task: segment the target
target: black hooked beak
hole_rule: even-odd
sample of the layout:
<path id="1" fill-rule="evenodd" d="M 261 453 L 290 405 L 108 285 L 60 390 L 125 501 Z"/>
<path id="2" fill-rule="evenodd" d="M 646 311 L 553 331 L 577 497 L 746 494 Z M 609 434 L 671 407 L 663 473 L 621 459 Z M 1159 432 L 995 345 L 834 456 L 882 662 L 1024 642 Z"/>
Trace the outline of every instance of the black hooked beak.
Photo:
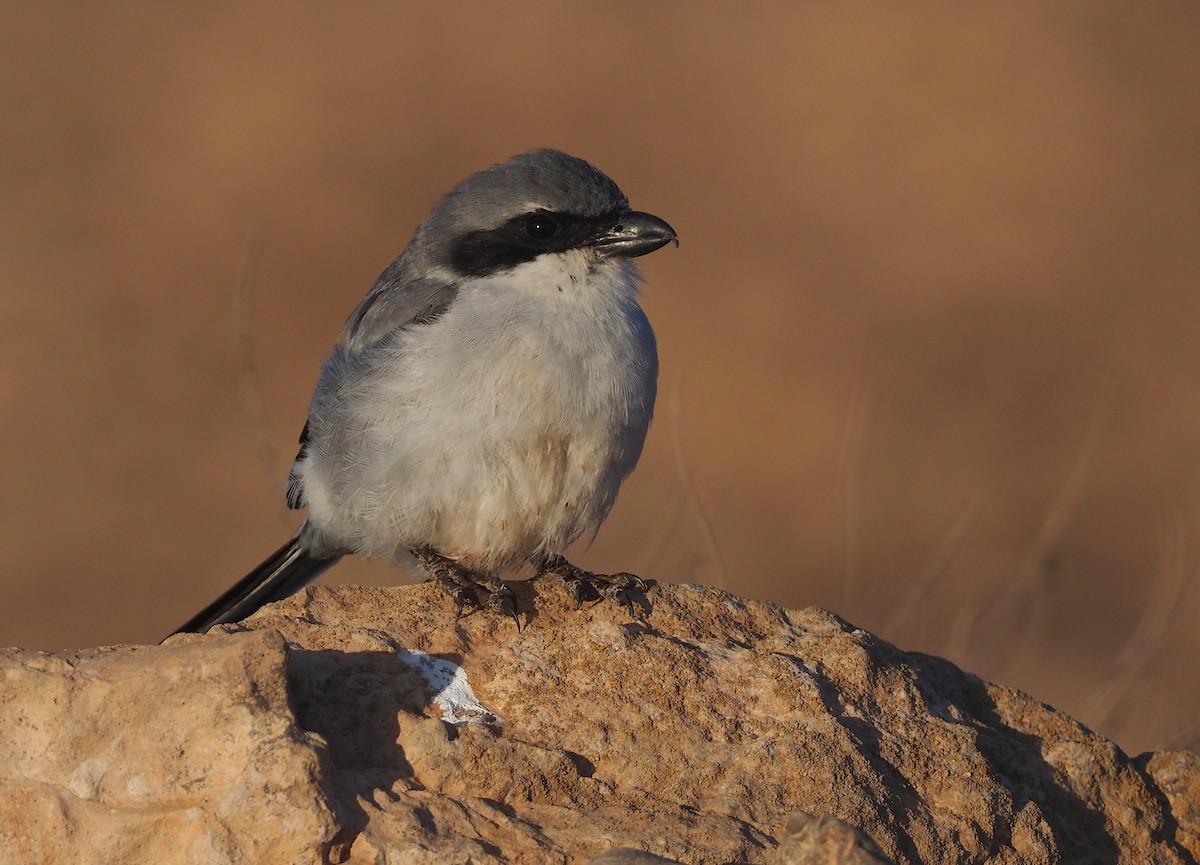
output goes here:
<path id="1" fill-rule="evenodd" d="M 672 242 L 679 243 L 675 230 L 665 221 L 649 213 L 629 210 L 621 212 L 610 225 L 593 238 L 591 244 L 602 257 L 636 257 L 650 253 Z"/>

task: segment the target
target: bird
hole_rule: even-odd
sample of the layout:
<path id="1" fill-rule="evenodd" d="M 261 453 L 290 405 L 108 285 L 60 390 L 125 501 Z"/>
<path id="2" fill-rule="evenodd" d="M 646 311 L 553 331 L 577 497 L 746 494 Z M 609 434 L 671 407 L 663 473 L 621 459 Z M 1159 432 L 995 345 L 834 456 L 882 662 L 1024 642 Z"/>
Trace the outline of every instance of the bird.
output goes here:
<path id="1" fill-rule="evenodd" d="M 513 595 L 500 575 L 532 565 L 535 577 L 557 576 L 576 603 L 604 597 L 625 603 L 648 584 L 632 573 L 598 574 L 578 568 L 562 555 L 570 543 L 598 530 L 642 452 L 655 404 L 659 366 L 655 335 L 638 299 L 642 280 L 634 259 L 680 240 L 674 228 L 660 217 L 633 209 L 615 181 L 581 158 L 549 148 L 527 151 L 471 175 L 445 194 L 351 313 L 321 369 L 286 486 L 287 505 L 307 512 L 299 530 L 273 554 L 174 633 L 203 632 L 218 624 L 234 622 L 301 589 L 348 554 L 410 566 L 413 559 L 464 609 L 508 613 L 522 627 Z"/>

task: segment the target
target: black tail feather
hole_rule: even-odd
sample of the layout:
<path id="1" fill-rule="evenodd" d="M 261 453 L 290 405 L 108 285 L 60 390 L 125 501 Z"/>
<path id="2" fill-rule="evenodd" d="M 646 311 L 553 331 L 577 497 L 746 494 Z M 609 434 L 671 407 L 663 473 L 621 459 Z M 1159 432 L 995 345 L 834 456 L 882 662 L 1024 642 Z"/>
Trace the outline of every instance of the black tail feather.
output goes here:
<path id="1" fill-rule="evenodd" d="M 265 605 L 289 596 L 316 578 L 339 560 L 340 556 L 318 559 L 300 549 L 298 536 L 291 539 L 246 576 L 183 625 L 172 634 L 202 632 L 217 624 L 240 621 Z"/>

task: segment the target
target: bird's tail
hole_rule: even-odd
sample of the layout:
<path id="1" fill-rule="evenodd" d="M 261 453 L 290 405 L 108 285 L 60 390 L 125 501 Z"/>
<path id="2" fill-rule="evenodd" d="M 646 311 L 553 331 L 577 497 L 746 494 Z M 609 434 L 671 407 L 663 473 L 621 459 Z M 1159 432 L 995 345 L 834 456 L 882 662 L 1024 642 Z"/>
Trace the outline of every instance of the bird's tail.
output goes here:
<path id="1" fill-rule="evenodd" d="M 267 559 L 172 634 L 202 632 L 217 624 L 240 621 L 267 604 L 287 597 L 315 579 L 339 560 L 340 556 L 321 558 L 314 557 L 303 551 L 296 535 Z"/>

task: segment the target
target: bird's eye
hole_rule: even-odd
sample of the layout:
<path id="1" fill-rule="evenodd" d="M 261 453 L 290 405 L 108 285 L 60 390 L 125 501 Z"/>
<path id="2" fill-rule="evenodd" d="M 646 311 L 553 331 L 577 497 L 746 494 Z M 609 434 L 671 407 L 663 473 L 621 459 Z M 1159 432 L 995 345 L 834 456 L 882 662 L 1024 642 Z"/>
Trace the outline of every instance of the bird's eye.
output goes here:
<path id="1" fill-rule="evenodd" d="M 559 227 L 558 223 L 549 215 L 542 213 L 530 215 L 527 219 L 525 229 L 528 236 L 536 240 L 546 240 L 557 234 Z"/>

